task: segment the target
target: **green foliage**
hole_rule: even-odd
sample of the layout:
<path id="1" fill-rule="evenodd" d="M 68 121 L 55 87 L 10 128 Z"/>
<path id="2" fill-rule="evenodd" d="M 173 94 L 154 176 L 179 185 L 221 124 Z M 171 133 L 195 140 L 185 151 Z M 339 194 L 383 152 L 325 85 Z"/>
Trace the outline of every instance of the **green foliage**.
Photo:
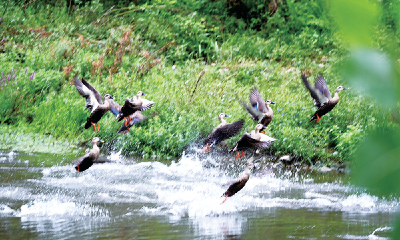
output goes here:
<path id="1" fill-rule="evenodd" d="M 398 197 L 400 193 L 399 184 L 400 168 L 398 157 L 400 153 L 400 128 L 398 116 L 398 103 L 400 99 L 400 68 L 398 60 L 398 46 L 399 40 L 396 34 L 400 25 L 398 21 L 398 4 L 387 0 L 383 3 L 364 1 L 334 1 L 332 13 L 341 29 L 342 36 L 353 46 L 357 46 L 351 50 L 351 54 L 345 65 L 344 75 L 352 85 L 376 99 L 382 107 L 392 112 L 391 122 L 384 124 L 378 124 L 374 127 L 369 129 L 368 134 L 358 150 L 354 155 L 352 174 L 352 180 L 356 185 L 365 187 L 378 196 L 389 197 Z M 399 239 L 399 219 L 398 216 L 393 233 L 393 239 Z M 358 129 L 353 128 L 350 134 L 360 135 Z M 350 16 L 357 21 L 349 22 Z M 371 29 L 378 29 L 375 35 Z M 344 133 L 341 138 L 347 138 Z M 374 44 L 370 41 L 375 38 Z M 341 148 L 341 143 L 336 146 Z M 370 47 L 380 47 L 375 49 Z M 381 12 L 381 9 L 387 10 Z"/>

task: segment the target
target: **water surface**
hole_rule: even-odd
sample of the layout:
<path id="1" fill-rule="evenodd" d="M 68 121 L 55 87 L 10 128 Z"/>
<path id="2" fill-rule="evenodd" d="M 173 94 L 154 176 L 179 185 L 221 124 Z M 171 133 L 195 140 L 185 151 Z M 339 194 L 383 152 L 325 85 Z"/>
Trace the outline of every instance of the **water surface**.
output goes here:
<path id="1" fill-rule="evenodd" d="M 0 235 L 4 239 L 202 239 L 388 239 L 399 203 L 398 199 L 387 200 L 378 198 L 350 185 L 346 174 L 310 174 L 293 171 L 277 172 L 265 166 L 253 172 L 246 186 L 238 193 L 222 204 L 222 194 L 226 189 L 223 184 L 241 175 L 246 163 L 217 157 L 211 155 L 203 156 L 195 151 L 174 162 L 142 161 L 122 158 L 118 153 L 108 157 L 112 162 L 94 165 L 83 173 L 76 172 L 72 165 L 74 157 L 39 154 L 21 154 L 13 152 L 0 152 Z M 52 166 L 46 163 L 60 161 L 60 165 Z"/>

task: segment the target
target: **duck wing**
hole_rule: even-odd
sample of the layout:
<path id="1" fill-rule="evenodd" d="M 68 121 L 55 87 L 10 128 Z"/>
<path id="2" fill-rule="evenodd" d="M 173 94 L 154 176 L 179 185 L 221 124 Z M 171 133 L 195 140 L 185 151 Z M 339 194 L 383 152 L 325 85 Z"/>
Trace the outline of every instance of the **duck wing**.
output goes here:
<path id="1" fill-rule="evenodd" d="M 260 133 L 261 137 L 260 141 L 259 142 L 258 144 L 257 142 L 257 147 L 260 148 L 266 148 L 270 147 L 273 143 L 273 142 L 277 140 L 277 139 L 270 137 L 262 133 Z"/>
<path id="2" fill-rule="evenodd" d="M 92 111 L 98 107 L 99 103 L 96 97 L 94 92 L 92 91 L 85 85 L 80 81 L 78 77 L 74 77 L 74 84 L 76 89 L 80 95 L 86 99 L 85 103 L 85 107 L 90 110 Z"/>
<path id="3" fill-rule="evenodd" d="M 204 142 L 204 145 L 208 143 L 209 144 L 215 145 L 226 139 L 230 138 L 236 135 L 240 132 L 242 128 L 244 123 L 243 119 L 240 120 L 220 127 L 215 128 L 207 137 Z"/>
<path id="4" fill-rule="evenodd" d="M 74 161 L 74 166 L 77 171 L 82 172 L 86 170 L 94 164 L 92 163 L 96 160 L 96 156 L 93 152 L 89 152 L 83 156 L 78 158 Z"/>
<path id="5" fill-rule="evenodd" d="M 141 107 L 142 107 L 142 103 L 137 101 L 132 101 L 128 99 L 126 99 L 124 104 L 122 107 L 120 112 L 117 116 L 118 122 L 122 120 L 123 118 L 128 116 L 136 112 L 136 111 L 140 111 Z"/>
<path id="6" fill-rule="evenodd" d="M 140 111 L 144 111 L 149 109 L 153 106 L 155 102 L 147 100 L 148 99 L 141 99 L 142 101 L 142 105 L 140 109 Z"/>
<path id="7" fill-rule="evenodd" d="M 148 118 L 145 115 L 141 114 L 141 111 L 136 111 L 135 113 L 130 115 L 131 120 L 126 126 L 123 124 L 120 129 L 119 129 L 117 133 L 119 134 L 123 133 L 125 134 L 129 131 L 127 130 L 133 126 L 133 125 L 138 123 Z"/>
<path id="8" fill-rule="evenodd" d="M 99 92 L 93 87 L 83 78 L 82 79 L 82 83 L 91 91 L 92 91 L 96 99 L 99 104 L 103 104 L 101 96 Z"/>
<path id="9" fill-rule="evenodd" d="M 328 98 L 328 100 L 332 99 L 331 94 L 323 76 L 319 75 L 315 81 L 315 88 L 319 90 L 324 96 Z"/>
<path id="10" fill-rule="evenodd" d="M 265 102 L 261 96 L 258 90 L 254 87 L 251 93 L 250 94 L 250 102 L 252 106 L 252 107 L 259 111 L 263 113 L 265 113 L 268 111 L 265 105 Z"/>
<path id="11" fill-rule="evenodd" d="M 252 142 L 256 141 L 252 138 L 251 138 L 250 134 L 246 133 L 245 132 L 239 140 L 238 140 L 236 144 L 229 152 L 240 150 L 253 147 L 253 146 Z"/>
<path id="12" fill-rule="evenodd" d="M 302 72 L 301 77 L 305 86 L 309 91 L 312 98 L 313 98 L 314 104 L 317 107 L 319 107 L 323 105 L 329 101 L 329 100 L 325 95 L 324 96 L 320 90 L 312 86 L 308 81 L 306 76 L 305 76 Z"/>
<path id="13" fill-rule="evenodd" d="M 119 116 L 117 115 L 121 112 L 121 108 L 123 108 L 117 103 L 113 100 L 112 99 L 108 99 L 108 101 L 110 105 L 110 110 L 115 116 Z"/>
<path id="14" fill-rule="evenodd" d="M 271 146 L 272 144 L 276 139 L 270 137 L 264 134 L 260 133 L 261 137 L 261 139 L 259 140 L 253 139 L 250 134 L 246 133 L 238 140 L 238 141 L 234 147 L 234 148 L 231 149 L 230 152 L 233 151 L 241 150 L 254 147 L 261 148 L 267 148 Z"/>
<path id="15" fill-rule="evenodd" d="M 265 114 L 262 112 L 253 107 L 248 105 L 244 102 L 241 100 L 239 100 L 240 102 L 246 109 L 253 119 L 253 120 L 258 122 L 259 120 L 263 118 Z"/>
<path id="16" fill-rule="evenodd" d="M 222 196 L 225 197 L 230 197 L 232 196 L 242 189 L 245 185 L 247 181 L 247 180 L 240 178 L 235 180 L 234 180 L 226 184 L 227 186 L 228 184 L 230 185 L 228 189 L 226 191 Z"/>

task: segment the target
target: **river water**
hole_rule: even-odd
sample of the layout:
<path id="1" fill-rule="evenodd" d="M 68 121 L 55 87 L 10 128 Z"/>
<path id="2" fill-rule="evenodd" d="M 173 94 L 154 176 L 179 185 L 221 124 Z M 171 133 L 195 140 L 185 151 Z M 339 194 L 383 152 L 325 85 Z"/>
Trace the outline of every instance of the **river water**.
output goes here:
<path id="1" fill-rule="evenodd" d="M 238 193 L 222 204 L 222 195 L 227 188 L 221 185 L 242 175 L 246 163 L 229 159 L 220 159 L 211 155 L 203 156 L 195 151 L 173 162 L 149 161 L 126 159 L 115 153 L 107 157 L 111 162 L 95 164 L 85 172 L 79 173 L 71 165 L 75 157 L 38 154 L 23 154 L 12 152 L 0 152 L 0 239 L 180 239 L 389 239 L 392 230 L 391 226 L 399 206 L 399 199 L 385 200 L 369 194 L 364 190 L 349 185 L 347 175 L 338 173 L 316 174 L 289 171 L 276 172 L 265 166 L 258 170 L 253 171 L 245 187 Z M 58 165 L 48 164 L 53 162 L 62 162 Z"/>

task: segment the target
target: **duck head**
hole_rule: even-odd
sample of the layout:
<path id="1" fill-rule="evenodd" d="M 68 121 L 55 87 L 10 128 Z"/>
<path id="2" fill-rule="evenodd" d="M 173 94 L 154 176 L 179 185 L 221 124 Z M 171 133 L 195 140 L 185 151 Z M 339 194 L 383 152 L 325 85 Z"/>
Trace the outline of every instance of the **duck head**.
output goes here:
<path id="1" fill-rule="evenodd" d="M 94 137 L 92 140 L 92 144 L 103 143 L 105 142 L 98 137 Z"/>
<path id="2" fill-rule="evenodd" d="M 276 103 L 271 100 L 266 100 L 265 103 L 267 106 L 271 104 L 275 104 Z"/>
<path id="3" fill-rule="evenodd" d="M 138 91 L 136 96 L 139 98 L 140 97 L 146 95 L 146 94 L 141 91 Z"/>
<path id="4" fill-rule="evenodd" d="M 261 124 L 257 124 L 255 128 L 256 132 L 264 133 L 265 135 L 265 131 L 262 131 L 267 128 L 265 126 Z"/>
<path id="5" fill-rule="evenodd" d="M 105 94 L 104 97 L 103 101 L 104 100 L 105 101 L 110 99 L 114 99 L 114 97 L 109 94 Z"/>
<path id="6" fill-rule="evenodd" d="M 218 119 L 221 120 L 225 117 L 230 117 L 230 116 L 224 113 L 221 113 L 218 115 Z"/>
<path id="7" fill-rule="evenodd" d="M 350 89 L 342 86 L 338 86 L 335 90 L 335 92 L 341 92 L 339 91 Z"/>

